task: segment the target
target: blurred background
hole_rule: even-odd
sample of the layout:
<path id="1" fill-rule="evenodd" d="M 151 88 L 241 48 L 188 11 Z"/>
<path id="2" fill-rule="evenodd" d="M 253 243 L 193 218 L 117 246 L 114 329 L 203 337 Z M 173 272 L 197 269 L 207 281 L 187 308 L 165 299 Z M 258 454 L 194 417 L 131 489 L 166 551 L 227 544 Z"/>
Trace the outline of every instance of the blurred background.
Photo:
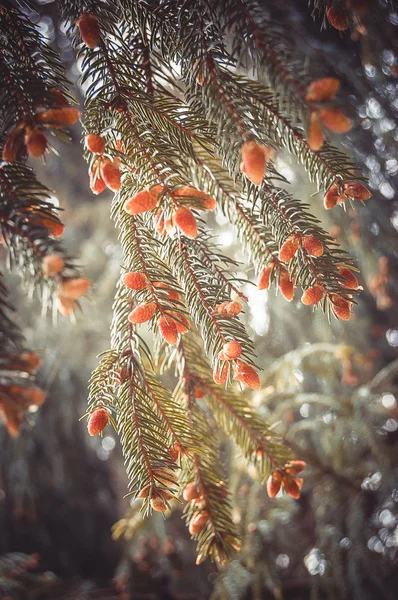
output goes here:
<path id="1" fill-rule="evenodd" d="M 276 167 L 290 182 L 295 196 L 307 202 L 333 236 L 356 258 L 363 290 L 351 321 L 329 323 L 325 315 L 302 305 L 298 298 L 289 305 L 272 290 L 259 292 L 252 284 L 244 288 L 251 302 L 244 318 L 255 339 L 263 370 L 263 388 L 250 399 L 296 450 L 297 457 L 308 462 L 302 496 L 298 502 L 282 495 L 269 501 L 263 485 L 224 440 L 224 453 L 230 468 L 236 520 L 243 537 L 243 552 L 221 571 L 207 563 L 195 567 L 195 551 L 177 505 L 168 520 L 157 514 L 143 523 L 126 497 L 126 476 L 116 436 L 109 427 L 103 438 L 90 438 L 80 417 L 86 412 L 87 383 L 99 352 L 108 348 L 113 296 L 122 258 L 116 231 L 109 217 L 111 194 L 91 195 L 78 126 L 73 128 L 71 144 L 58 147 L 59 156 L 50 153 L 38 169 L 39 179 L 54 191 L 54 199 L 64 211 L 64 242 L 93 283 L 91 295 L 73 320 L 62 318 L 54 325 L 36 298 L 28 298 L 18 277 L 6 276 L 27 342 L 43 359 L 38 383 L 49 392 L 46 403 L 28 418 L 16 440 L 0 424 L 0 597 L 6 599 L 206 599 L 396 599 L 398 592 L 398 286 L 397 118 L 398 108 L 397 14 L 391 2 L 376 1 L 378 18 L 363 22 L 364 31 L 342 35 L 334 29 L 320 30 L 320 19 L 310 20 L 308 4 L 298 1 L 286 3 L 270 2 L 270 10 L 280 11 L 299 44 L 303 44 L 316 76 L 334 75 L 341 79 L 346 108 L 358 124 L 342 144 L 369 179 L 373 197 L 362 207 L 324 211 L 321 200 L 291 156 L 278 155 Z M 79 98 L 79 66 L 58 17 L 56 3 L 38 2 L 38 14 L 30 15 L 60 54 Z M 255 277 L 223 217 L 215 216 L 213 225 L 223 252 L 242 262 L 242 275 Z"/>

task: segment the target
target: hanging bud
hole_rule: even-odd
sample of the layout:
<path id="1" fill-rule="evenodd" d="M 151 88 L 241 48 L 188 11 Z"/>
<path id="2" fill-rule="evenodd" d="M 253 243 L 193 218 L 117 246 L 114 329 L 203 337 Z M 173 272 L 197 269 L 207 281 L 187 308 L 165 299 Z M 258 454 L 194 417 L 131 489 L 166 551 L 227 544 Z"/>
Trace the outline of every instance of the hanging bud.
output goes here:
<path id="1" fill-rule="evenodd" d="M 106 186 L 112 191 L 116 192 L 120 189 L 121 181 L 121 177 L 119 168 L 109 158 L 105 158 L 101 160 L 100 170 L 101 176 Z"/>
<path id="2" fill-rule="evenodd" d="M 64 260 L 60 255 L 47 255 L 43 258 L 42 263 L 42 270 L 45 275 L 50 276 L 55 275 L 59 273 L 63 270 L 65 265 Z"/>
<path id="3" fill-rule="evenodd" d="M 59 295 L 67 299 L 76 300 L 80 297 L 84 295 L 87 291 L 90 285 L 90 280 L 83 278 L 64 278 L 59 289 Z"/>
<path id="4" fill-rule="evenodd" d="M 57 108 L 50 109 L 40 112 L 36 114 L 36 122 L 56 127 L 57 126 L 72 125 L 76 124 L 80 117 L 80 112 L 78 109 L 71 107 L 63 107 Z"/>
<path id="5" fill-rule="evenodd" d="M 199 493 L 194 482 L 189 482 L 186 486 L 183 491 L 183 499 L 186 501 L 190 501 L 195 499 L 199 497 Z"/>
<path id="6" fill-rule="evenodd" d="M 294 499 L 299 499 L 301 494 L 301 490 L 303 483 L 303 479 L 294 477 L 287 476 L 284 480 L 284 487 L 287 493 Z"/>
<path id="7" fill-rule="evenodd" d="M 174 320 L 178 333 L 184 334 L 188 332 L 190 328 L 190 323 L 188 319 L 183 315 L 180 313 L 176 311 L 170 311 L 170 314 L 173 315 Z"/>
<path id="8" fill-rule="evenodd" d="M 270 278 L 273 268 L 273 264 L 270 263 L 270 265 L 263 268 L 263 269 L 260 274 L 257 282 L 257 286 L 259 290 L 268 289 L 270 284 Z"/>
<path id="9" fill-rule="evenodd" d="M 179 206 L 175 212 L 173 216 L 173 221 L 176 225 L 186 237 L 193 239 L 197 237 L 198 229 L 197 222 L 194 216 L 191 211 L 187 207 Z"/>
<path id="10" fill-rule="evenodd" d="M 2 160 L 6 162 L 12 162 L 18 159 L 20 155 L 25 149 L 24 139 L 25 135 L 26 122 L 22 121 L 15 128 L 8 137 L 4 146 L 2 156 Z"/>
<path id="11" fill-rule="evenodd" d="M 312 110 L 310 117 L 310 121 L 307 141 L 309 146 L 311 150 L 316 151 L 321 149 L 324 141 L 324 137 L 322 128 L 320 120 L 317 112 Z"/>
<path id="12" fill-rule="evenodd" d="M 46 138 L 40 130 L 34 129 L 26 136 L 26 146 L 28 153 L 30 157 L 37 158 L 44 155 L 47 148 L 47 142 Z"/>
<path id="13" fill-rule="evenodd" d="M 314 285 L 316 286 L 311 287 L 304 291 L 302 296 L 301 301 L 304 305 L 313 305 L 318 303 L 322 299 L 324 294 L 324 290 L 323 286 L 319 285 Z"/>
<path id="14" fill-rule="evenodd" d="M 207 510 L 204 510 L 201 512 L 193 515 L 190 520 L 188 529 L 190 534 L 194 536 L 199 535 L 204 529 L 209 521 L 209 514 Z"/>
<path id="15" fill-rule="evenodd" d="M 307 252 L 311 256 L 315 257 L 319 257 L 323 255 L 324 251 L 324 247 L 322 242 L 313 235 L 303 236 L 302 242 L 302 246 Z"/>
<path id="16" fill-rule="evenodd" d="M 228 363 L 222 363 L 224 364 L 218 366 L 217 368 L 215 367 L 213 371 L 213 378 L 214 382 L 218 385 L 223 385 L 226 383 L 228 375 Z"/>
<path id="17" fill-rule="evenodd" d="M 330 25 L 336 29 L 340 31 L 345 31 L 348 27 L 348 23 L 346 15 L 344 10 L 338 6 L 329 6 L 326 10 L 326 17 Z"/>
<path id="18" fill-rule="evenodd" d="M 91 152 L 95 154 L 102 155 L 105 150 L 105 140 L 100 135 L 96 134 L 88 134 L 86 137 L 86 143 L 87 149 Z"/>
<path id="19" fill-rule="evenodd" d="M 130 289 L 137 291 L 144 289 L 147 286 L 148 282 L 146 275 L 140 272 L 132 272 L 126 273 L 123 277 L 123 281 L 124 285 Z"/>
<path id="20" fill-rule="evenodd" d="M 345 267 L 339 266 L 338 269 L 339 270 L 341 275 L 344 280 L 342 284 L 343 284 L 345 288 L 355 290 L 362 289 L 356 277 L 351 270 Z"/>
<path id="21" fill-rule="evenodd" d="M 242 351 L 242 347 L 240 343 L 236 340 L 232 340 L 232 341 L 225 343 L 223 347 L 223 351 L 227 358 L 228 359 L 235 359 L 239 357 L 241 355 Z"/>
<path id="22" fill-rule="evenodd" d="M 339 319 L 344 320 L 349 320 L 351 315 L 351 303 L 347 300 L 336 295 L 331 295 L 332 305 L 332 309 L 334 313 Z"/>
<path id="23" fill-rule="evenodd" d="M 227 315 L 227 308 L 229 305 L 231 301 L 225 301 L 221 303 L 216 305 L 214 308 L 214 313 L 218 314 L 222 314 Z"/>
<path id="24" fill-rule="evenodd" d="M 319 102 L 332 100 L 334 98 L 340 87 L 340 82 L 338 79 L 331 77 L 324 77 L 326 78 L 321 78 L 314 81 L 310 84 L 307 91 L 306 100 L 309 101 Z"/>
<path id="25" fill-rule="evenodd" d="M 279 277 L 279 288 L 284 299 L 289 302 L 293 301 L 294 293 L 294 282 L 290 278 L 289 273 L 285 269 L 281 269 Z"/>
<path id="26" fill-rule="evenodd" d="M 319 114 L 321 119 L 326 127 L 330 130 L 336 133 L 346 133 L 351 130 L 353 125 L 351 121 L 341 110 L 333 108 L 326 108 L 324 109 L 319 109 Z"/>
<path id="27" fill-rule="evenodd" d="M 194 390 L 194 395 L 196 399 L 200 399 L 205 397 L 206 394 L 205 393 L 200 387 L 196 386 Z"/>
<path id="28" fill-rule="evenodd" d="M 278 493 L 281 487 L 282 481 L 282 475 L 279 471 L 275 471 L 268 477 L 266 485 L 267 493 L 269 497 L 270 498 L 274 498 Z"/>
<path id="29" fill-rule="evenodd" d="M 306 467 L 307 465 L 304 461 L 298 460 L 292 460 L 285 464 L 284 471 L 289 475 L 296 475 L 303 471 Z"/>
<path id="30" fill-rule="evenodd" d="M 326 210 L 330 210 L 336 206 L 340 198 L 339 190 L 338 186 L 334 182 L 326 193 L 324 199 L 324 206 Z"/>
<path id="31" fill-rule="evenodd" d="M 178 331 L 174 320 L 169 316 L 161 316 L 158 322 L 159 331 L 161 335 L 166 342 L 171 345 L 175 345 L 177 341 L 178 335 Z"/>
<path id="32" fill-rule="evenodd" d="M 292 234 L 286 240 L 282 245 L 279 252 L 279 260 L 284 263 L 288 263 L 292 259 L 296 253 L 300 245 L 300 239 L 298 235 Z"/>
<path id="33" fill-rule="evenodd" d="M 234 317 L 238 315 L 242 311 L 243 307 L 243 305 L 238 301 L 229 301 L 225 307 L 225 310 L 228 315 Z"/>
<path id="34" fill-rule="evenodd" d="M 234 375 L 233 379 L 241 382 L 251 389 L 259 389 L 261 386 L 260 379 L 258 374 L 252 366 L 248 365 L 242 361 L 239 361 L 238 368 L 234 368 Z"/>
<path id="35" fill-rule="evenodd" d="M 124 209 L 128 214 L 133 215 L 144 213 L 152 210 L 156 207 L 157 203 L 157 196 L 149 191 L 144 190 L 144 191 L 139 192 L 132 198 L 128 200 L 124 203 Z"/>
<path id="36" fill-rule="evenodd" d="M 66 298 L 59 296 L 56 301 L 58 310 L 62 316 L 70 316 L 74 311 L 76 305 L 76 301 Z"/>
<path id="37" fill-rule="evenodd" d="M 267 163 L 273 153 L 273 149 L 259 144 L 254 141 L 247 141 L 242 147 L 242 155 L 241 170 L 252 183 L 258 186 L 260 186 L 265 175 Z"/>
<path id="38" fill-rule="evenodd" d="M 153 510 L 157 512 L 164 512 L 167 510 L 167 506 L 165 500 L 162 496 L 163 495 L 154 495 L 150 500 L 150 504 Z"/>
<path id="39" fill-rule="evenodd" d="M 360 183 L 356 182 L 344 183 L 344 191 L 345 195 L 356 200 L 361 201 L 365 201 L 369 199 L 372 195 L 370 191 L 366 187 Z"/>
<path id="40" fill-rule="evenodd" d="M 102 432 L 108 424 L 109 420 L 109 415 L 107 411 L 103 408 L 97 408 L 89 417 L 87 426 L 89 435 L 91 436 L 95 436 Z"/>
<path id="41" fill-rule="evenodd" d="M 128 316 L 128 320 L 132 323 L 137 324 L 143 323 L 148 321 L 152 318 L 156 311 L 156 302 L 148 302 L 150 303 L 138 305 L 135 309 L 132 310 Z"/>
<path id="42" fill-rule="evenodd" d="M 90 178 L 90 188 L 92 192 L 96 195 L 97 195 L 103 192 L 106 187 L 105 183 L 98 173 L 98 169 L 94 166 L 92 170 L 91 169 Z"/>
<path id="43" fill-rule="evenodd" d="M 79 18 L 77 22 L 82 40 L 88 48 L 92 49 L 96 47 L 100 40 L 100 31 L 98 19 L 95 15 L 87 13 L 83 13 Z"/>

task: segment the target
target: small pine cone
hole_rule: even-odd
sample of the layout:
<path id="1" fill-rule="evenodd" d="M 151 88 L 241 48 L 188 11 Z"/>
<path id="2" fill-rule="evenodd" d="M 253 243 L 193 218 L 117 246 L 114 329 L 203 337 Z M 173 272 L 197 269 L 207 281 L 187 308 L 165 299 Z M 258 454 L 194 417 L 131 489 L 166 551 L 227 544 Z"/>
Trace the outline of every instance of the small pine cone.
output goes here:
<path id="1" fill-rule="evenodd" d="M 282 481 L 282 475 L 279 471 L 275 471 L 268 477 L 266 485 L 267 493 L 269 497 L 270 498 L 274 498 L 278 493 L 281 487 Z"/>
<path id="2" fill-rule="evenodd" d="M 194 395 L 196 399 L 200 399 L 205 397 L 206 394 L 205 393 L 200 387 L 196 386 L 194 390 Z"/>
<path id="3" fill-rule="evenodd" d="M 204 529 L 209 521 L 209 514 L 207 510 L 204 510 L 199 513 L 194 514 L 191 518 L 188 529 L 190 534 L 194 536 L 199 535 Z"/>
<path id="4" fill-rule="evenodd" d="M 236 340 L 232 340 L 232 341 L 226 343 L 223 347 L 223 351 L 225 355 L 226 355 L 228 359 L 235 359 L 239 357 L 241 355 L 242 351 L 242 347 L 240 343 Z"/>
<path id="5" fill-rule="evenodd" d="M 323 255 L 324 251 L 324 246 L 322 242 L 313 235 L 303 236 L 302 242 L 302 246 L 307 252 L 311 256 L 315 257 L 319 257 Z"/>
<path id="6" fill-rule="evenodd" d="M 338 270 L 340 271 L 340 273 L 344 280 L 343 284 L 345 288 L 355 290 L 361 289 L 361 287 L 356 277 L 352 272 L 351 270 L 345 267 L 338 266 Z"/>
<path id="7" fill-rule="evenodd" d="M 333 108 L 327 108 L 323 109 L 319 109 L 319 115 L 325 126 L 330 130 L 336 133 L 346 133 L 351 130 L 353 125 L 351 121 L 341 110 Z"/>
<path id="8" fill-rule="evenodd" d="M 132 198 L 126 201 L 123 208 L 127 213 L 131 215 L 135 215 L 147 212 L 152 210 L 156 207 L 157 203 L 157 196 L 149 191 L 146 190 L 139 192 Z"/>
<path id="9" fill-rule="evenodd" d="M 294 295 L 294 282 L 290 278 L 289 273 L 285 269 L 281 269 L 279 277 L 279 288 L 284 299 L 289 302 L 293 301 Z"/>
<path id="10" fill-rule="evenodd" d="M 341 197 L 339 193 L 339 189 L 337 185 L 334 182 L 324 196 L 324 207 L 327 211 L 335 207 L 339 201 Z"/>
<path id="11" fill-rule="evenodd" d="M 286 476 L 283 481 L 284 487 L 287 493 L 294 499 L 299 499 L 301 494 L 301 490 L 303 483 L 303 479 L 289 476 Z"/>
<path id="12" fill-rule="evenodd" d="M 109 415 L 107 411 L 103 408 L 97 408 L 89 417 L 87 426 L 89 435 L 91 436 L 95 436 L 102 432 L 108 424 L 109 420 Z"/>
<path id="13" fill-rule="evenodd" d="M 93 168 L 90 174 L 90 188 L 92 192 L 96 195 L 100 194 L 101 193 L 105 190 L 106 186 L 105 182 L 103 180 L 99 175 L 96 168 Z"/>
<path id="14" fill-rule="evenodd" d="M 90 280 L 83 278 L 64 278 L 60 287 L 59 291 L 59 295 L 67 299 L 76 300 L 82 296 L 86 293 L 90 285 Z"/>
<path id="15" fill-rule="evenodd" d="M 121 181 L 121 177 L 119 168 L 110 159 L 106 158 L 101 160 L 100 170 L 102 178 L 105 184 L 111 191 L 116 192 L 120 189 Z"/>
<path id="16" fill-rule="evenodd" d="M 372 195 L 370 191 L 366 187 L 360 183 L 356 182 L 349 183 L 344 183 L 344 191 L 345 195 L 350 197 L 355 200 L 364 201 L 368 200 Z"/>
<path id="17" fill-rule="evenodd" d="M 20 354 L 20 358 L 24 365 L 24 370 L 30 373 L 36 371 L 40 366 L 42 362 L 41 358 L 35 353 L 30 351 L 26 351 Z"/>
<path id="18" fill-rule="evenodd" d="M 177 341 L 178 337 L 178 331 L 174 320 L 169 316 L 161 316 L 158 322 L 159 331 L 161 335 L 166 342 L 171 345 L 175 345 Z"/>
<path id="19" fill-rule="evenodd" d="M 284 470 L 288 475 L 296 475 L 301 472 L 305 469 L 307 465 L 304 461 L 298 460 L 291 460 L 285 465 Z"/>
<path id="20" fill-rule="evenodd" d="M 340 31 L 345 31 L 348 27 L 348 23 L 346 15 L 344 10 L 337 6 L 329 6 L 326 10 L 326 17 L 330 25 L 336 29 Z"/>
<path id="21" fill-rule="evenodd" d="M 273 269 L 273 265 L 269 265 L 269 266 L 264 267 L 259 276 L 257 283 L 257 288 L 260 290 L 268 289 L 270 284 L 270 277 Z"/>
<path id="22" fill-rule="evenodd" d="M 279 252 L 279 260 L 284 263 L 288 263 L 292 259 L 296 253 L 300 245 L 300 239 L 296 234 L 291 234 L 282 245 Z"/>
<path id="23" fill-rule="evenodd" d="M 199 493 L 194 482 L 189 482 L 186 486 L 183 491 L 183 499 L 186 501 L 190 501 L 198 498 L 200 494 Z"/>
<path id="24" fill-rule="evenodd" d="M 181 445 L 177 442 L 170 447 L 169 451 L 168 451 L 171 457 L 174 461 L 178 461 L 177 460 L 180 455 L 182 451 L 182 449 Z"/>
<path id="25" fill-rule="evenodd" d="M 304 305 L 314 305 L 318 303 L 322 299 L 324 294 L 324 290 L 323 286 L 319 285 L 314 285 L 316 286 L 311 287 L 304 291 L 302 296 L 301 301 Z"/>
<path id="26" fill-rule="evenodd" d="M 26 137 L 26 146 L 28 153 L 30 157 L 37 158 L 44 155 L 47 148 L 47 142 L 46 138 L 40 130 L 32 130 Z"/>
<path id="27" fill-rule="evenodd" d="M 46 110 L 36 114 L 36 122 L 41 123 L 56 127 L 59 126 L 72 125 L 76 124 L 80 117 L 80 112 L 78 109 L 71 107 L 63 107 L 59 108 L 55 108 Z"/>
<path id="28" fill-rule="evenodd" d="M 59 296 L 57 299 L 57 308 L 61 315 L 64 316 L 69 316 L 73 313 L 76 306 L 76 301 Z"/>
<path id="29" fill-rule="evenodd" d="M 42 270 L 45 275 L 50 276 L 55 275 L 59 273 L 64 269 L 65 263 L 63 258 L 59 255 L 52 254 L 54 255 L 48 255 L 43 258 L 42 263 Z"/>
<path id="30" fill-rule="evenodd" d="M 96 134 L 88 134 L 86 137 L 86 143 L 87 149 L 91 152 L 95 154 L 101 155 L 104 153 L 105 149 L 105 140 L 100 135 Z"/>
<path id="31" fill-rule="evenodd" d="M 148 497 L 151 489 L 151 485 L 149 484 L 147 485 L 138 492 L 137 498 L 142 499 L 144 499 Z"/>
<path id="32" fill-rule="evenodd" d="M 228 314 L 227 312 L 227 308 L 229 305 L 231 301 L 225 301 L 221 303 L 216 305 L 214 308 L 214 313 L 219 314 Z"/>
<path id="33" fill-rule="evenodd" d="M 132 310 L 128 316 L 128 320 L 132 323 L 137 324 L 143 323 L 148 321 L 152 318 L 156 311 L 156 302 L 148 302 L 150 303 L 138 305 L 135 309 Z"/>
<path id="34" fill-rule="evenodd" d="M 326 77 L 315 80 L 311 83 L 308 88 L 306 98 L 307 101 L 319 102 L 332 100 L 334 98 L 340 87 L 340 82 L 338 79 L 331 77 Z"/>
<path id="35" fill-rule="evenodd" d="M 213 371 L 213 378 L 214 382 L 218 385 L 223 385 L 226 383 L 228 375 L 228 363 L 222 363 L 224 364 L 218 366 L 217 368 L 215 367 Z"/>
<path id="36" fill-rule="evenodd" d="M 36 224 L 48 229 L 48 235 L 55 237 L 60 237 L 64 232 L 65 228 L 63 224 L 54 216 L 53 218 L 49 218 L 39 215 L 35 215 L 34 212 L 31 219 L 32 223 Z"/>
<path id="37" fill-rule="evenodd" d="M 218 354 L 218 359 L 221 361 L 225 361 L 230 360 L 228 356 L 225 354 L 223 350 L 220 350 Z"/>
<path id="38" fill-rule="evenodd" d="M 178 478 L 174 470 L 170 468 L 166 467 L 158 467 L 153 473 L 156 480 L 161 484 L 168 487 L 177 483 L 178 482 Z"/>
<path id="39" fill-rule="evenodd" d="M 351 303 L 347 300 L 335 295 L 331 295 L 332 305 L 332 309 L 334 313 L 339 319 L 344 320 L 349 320 L 351 315 Z"/>
<path id="40" fill-rule="evenodd" d="M 225 310 L 228 315 L 234 317 L 240 314 L 240 313 L 243 309 L 243 305 L 240 302 L 235 300 L 235 301 L 229 301 L 225 307 Z"/>
<path id="41" fill-rule="evenodd" d="M 176 311 L 170 311 L 170 314 L 173 315 L 174 320 L 178 333 L 184 334 L 188 332 L 189 331 L 191 326 L 189 321 L 185 316 L 180 313 Z"/>
<path id="42" fill-rule="evenodd" d="M 241 170 L 253 184 L 259 186 L 262 182 L 265 175 L 267 163 L 273 153 L 273 149 L 259 144 L 254 141 L 247 141 L 242 147 L 241 151 L 242 155 Z"/>
<path id="43" fill-rule="evenodd" d="M 167 506 L 164 498 L 160 495 L 154 495 L 150 500 L 150 504 L 153 510 L 157 512 L 164 512 L 167 510 Z"/>
<path id="44" fill-rule="evenodd" d="M 252 366 L 247 365 L 241 361 L 244 365 L 239 367 L 234 376 L 234 380 L 239 381 L 243 383 L 248 387 L 255 390 L 260 389 L 261 385 L 260 379 L 258 374 Z"/>
<path id="45" fill-rule="evenodd" d="M 83 13 L 79 18 L 77 22 L 82 40 L 88 48 L 92 49 L 96 47 L 100 40 L 100 31 L 98 19 L 95 15 L 87 13 Z"/>
<path id="46" fill-rule="evenodd" d="M 198 229 L 197 222 L 194 215 L 192 213 L 187 207 L 179 206 L 175 212 L 173 216 L 173 221 L 175 224 L 186 237 L 193 239 L 197 237 Z"/>
<path id="47" fill-rule="evenodd" d="M 146 275 L 140 272 L 128 272 L 123 277 L 123 282 L 125 286 L 132 290 L 138 291 L 143 289 L 147 286 L 148 282 Z"/>
<path id="48" fill-rule="evenodd" d="M 317 112 L 312 110 L 310 117 L 310 121 L 307 140 L 309 148 L 314 151 L 318 151 L 322 148 L 324 140 L 324 136 L 320 120 Z"/>

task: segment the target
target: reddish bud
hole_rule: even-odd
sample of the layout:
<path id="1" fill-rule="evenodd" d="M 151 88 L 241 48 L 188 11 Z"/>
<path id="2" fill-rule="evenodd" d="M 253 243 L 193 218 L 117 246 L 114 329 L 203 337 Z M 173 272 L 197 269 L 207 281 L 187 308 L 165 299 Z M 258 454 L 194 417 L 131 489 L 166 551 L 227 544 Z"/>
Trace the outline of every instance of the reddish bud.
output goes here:
<path id="1" fill-rule="evenodd" d="M 107 411 L 103 408 L 97 408 L 89 417 L 87 426 L 89 435 L 91 436 L 95 436 L 102 432 L 108 424 L 109 420 L 109 415 Z"/>
<path id="2" fill-rule="evenodd" d="M 144 213 L 149 211 L 156 207 L 157 201 L 156 195 L 150 192 L 145 190 L 140 192 L 130 199 L 126 201 L 124 205 L 124 209 L 128 214 L 133 215 Z"/>
<path id="3" fill-rule="evenodd" d="M 284 480 L 284 487 L 287 493 L 294 499 L 299 499 L 301 494 L 301 490 L 303 483 L 303 479 L 294 477 L 287 476 Z"/>
<path id="4" fill-rule="evenodd" d="M 252 183 L 258 186 L 261 184 L 265 175 L 267 163 L 273 153 L 273 149 L 259 144 L 254 141 L 248 141 L 242 147 L 242 157 L 241 170 Z"/>
<path id="5" fill-rule="evenodd" d="M 340 198 L 339 190 L 338 186 L 334 182 L 324 196 L 324 206 L 326 210 L 330 210 L 336 206 Z"/>
<path id="6" fill-rule="evenodd" d="M 62 316 L 70 316 L 74 311 L 76 305 L 76 301 L 59 296 L 57 299 L 57 306 L 58 310 Z"/>
<path id="7" fill-rule="evenodd" d="M 270 278 L 273 268 L 273 264 L 272 266 L 268 266 L 264 267 L 260 274 L 257 282 L 257 286 L 259 290 L 268 289 L 270 284 Z"/>
<path id="8" fill-rule="evenodd" d="M 324 249 L 323 243 L 313 235 L 303 236 L 302 243 L 302 247 L 306 250 L 308 254 L 315 257 L 319 257 L 323 255 Z"/>
<path id="9" fill-rule="evenodd" d="M 50 276 L 55 275 L 59 273 L 63 270 L 65 265 L 64 260 L 61 256 L 53 254 L 55 255 L 48 255 L 43 258 L 42 263 L 42 269 L 44 274 Z"/>
<path id="10" fill-rule="evenodd" d="M 281 269 L 279 277 L 279 288 L 284 299 L 289 302 L 293 301 L 294 293 L 294 282 L 290 278 L 289 273 L 285 269 Z"/>
<path id="11" fill-rule="evenodd" d="M 228 363 L 224 363 L 213 370 L 213 378 L 214 382 L 218 385 L 222 385 L 225 384 L 228 376 Z"/>
<path id="12" fill-rule="evenodd" d="M 299 247 L 300 243 L 300 238 L 294 234 L 289 236 L 286 240 L 282 245 L 279 252 L 279 260 L 284 263 L 288 263 L 292 259 L 296 253 Z"/>
<path id="13" fill-rule="evenodd" d="M 298 460 L 291 460 L 286 464 L 284 469 L 287 474 L 291 475 L 295 475 L 301 472 L 305 469 L 307 465 L 304 461 Z"/>
<path id="14" fill-rule="evenodd" d="M 83 13 L 80 17 L 77 22 L 80 32 L 81 37 L 86 46 L 92 49 L 97 46 L 100 40 L 100 31 L 98 19 L 95 15 L 87 13 Z"/>
<path id="15" fill-rule="evenodd" d="M 366 187 L 360 183 L 356 182 L 352 182 L 344 184 L 344 191 L 345 195 L 350 197 L 355 200 L 364 201 L 368 200 L 372 195 L 370 191 Z"/>
<path id="16" fill-rule="evenodd" d="M 307 141 L 309 146 L 311 150 L 316 151 L 321 150 L 324 140 L 324 136 L 320 120 L 317 112 L 312 110 L 310 117 L 310 121 Z"/>
<path id="17" fill-rule="evenodd" d="M 235 317 L 236 316 L 241 312 L 243 308 L 242 304 L 238 301 L 229 301 L 225 307 L 225 310 L 228 315 L 231 316 Z"/>
<path id="18" fill-rule="evenodd" d="M 46 138 L 41 131 L 37 130 L 32 130 L 26 137 L 26 146 L 29 156 L 36 158 L 43 156 L 47 148 L 47 142 Z"/>
<path id="19" fill-rule="evenodd" d="M 146 275 L 140 272 L 128 272 L 123 277 L 123 281 L 124 285 L 130 289 L 137 291 L 144 289 L 147 285 L 148 281 Z"/>
<path id="20" fill-rule="evenodd" d="M 104 153 L 105 149 L 105 140 L 100 135 L 96 134 L 88 134 L 86 137 L 86 145 L 89 151 L 95 154 L 101 155 Z"/>
<path id="21" fill-rule="evenodd" d="M 59 289 L 59 295 L 67 299 L 75 300 L 84 295 L 87 291 L 90 285 L 90 280 L 83 278 L 64 278 Z"/>
<path id="22" fill-rule="evenodd" d="M 319 102 L 332 100 L 334 98 L 340 87 L 340 82 L 338 79 L 331 77 L 324 77 L 326 78 L 321 78 L 314 81 L 310 84 L 307 91 L 306 100 L 310 101 Z"/>
<path id="23" fill-rule="evenodd" d="M 318 303 L 322 299 L 324 294 L 324 290 L 323 286 L 319 285 L 314 285 L 316 286 L 311 287 L 304 291 L 302 296 L 301 301 L 304 305 L 313 305 Z"/>
<path id="24" fill-rule="evenodd" d="M 167 510 L 167 506 L 165 500 L 162 496 L 163 495 L 154 495 L 150 500 L 150 504 L 153 510 L 157 512 L 164 512 Z"/>
<path id="25" fill-rule="evenodd" d="M 80 116 L 80 112 L 78 109 L 71 107 L 62 107 L 58 108 L 49 109 L 36 114 L 36 119 L 38 123 L 41 123 L 55 126 L 74 125 L 79 120 Z"/>
<path id="26" fill-rule="evenodd" d="M 191 326 L 189 321 L 185 316 L 180 313 L 176 311 L 170 311 L 170 312 L 173 316 L 178 333 L 179 333 L 183 334 L 188 332 Z"/>
<path id="27" fill-rule="evenodd" d="M 270 498 L 274 498 L 278 493 L 281 487 L 282 481 L 282 474 L 278 471 L 276 471 L 273 473 L 268 477 L 266 485 L 267 493 Z"/>
<path id="28" fill-rule="evenodd" d="M 161 316 L 158 322 L 159 331 L 161 335 L 166 342 L 171 345 L 175 345 L 177 341 L 178 335 L 178 331 L 174 320 L 169 316 Z"/>
<path id="29" fill-rule="evenodd" d="M 111 191 L 116 192 L 120 189 L 121 181 L 121 177 L 119 168 L 110 159 L 106 158 L 101 160 L 100 170 L 102 178 L 105 184 Z"/>
<path id="30" fill-rule="evenodd" d="M 183 499 L 186 501 L 190 501 L 195 499 L 199 497 L 199 493 L 194 482 L 189 482 L 184 489 L 183 494 Z"/>
<path id="31" fill-rule="evenodd" d="M 192 213 L 188 208 L 182 206 L 178 207 L 173 216 L 173 221 L 176 225 L 186 237 L 193 239 L 197 237 L 198 229 L 197 222 L 194 215 Z"/>
<path id="32" fill-rule="evenodd" d="M 194 390 L 194 395 L 196 399 L 200 399 L 204 397 L 205 397 L 205 393 L 200 387 L 196 386 Z"/>
<path id="33" fill-rule="evenodd" d="M 326 10 L 326 17 L 330 25 L 336 29 L 340 31 L 345 31 L 348 27 L 348 23 L 346 15 L 344 10 L 338 6 L 329 6 Z"/>
<path id="34" fill-rule="evenodd" d="M 93 168 L 90 174 L 90 188 L 92 192 L 96 195 L 97 195 L 103 192 L 106 187 L 106 185 L 102 178 L 99 175 L 96 168 Z"/>
<path id="35" fill-rule="evenodd" d="M 319 109 L 319 114 L 321 119 L 326 127 L 330 130 L 337 133 L 345 133 L 351 130 L 353 125 L 351 121 L 341 110 L 333 108 L 326 108 L 324 109 Z"/>
<path id="36" fill-rule="evenodd" d="M 332 309 L 334 313 L 339 319 L 344 320 L 349 320 L 351 315 L 351 303 L 347 300 L 335 295 L 331 295 L 332 305 Z"/>
<path id="37" fill-rule="evenodd" d="M 344 280 L 343 284 L 347 289 L 351 289 L 355 290 L 360 289 L 360 286 L 358 281 L 356 277 L 351 270 L 345 267 L 343 267 L 339 266 L 338 268 L 340 272 L 340 273 Z"/>
<path id="38" fill-rule="evenodd" d="M 251 389 L 259 389 L 261 386 L 260 379 L 258 374 L 252 366 L 246 364 L 242 361 L 240 361 L 240 364 L 234 375 L 233 379 L 243 383 Z"/>
<path id="39" fill-rule="evenodd" d="M 230 359 L 234 359 L 238 358 L 241 354 L 242 352 L 242 348 L 241 344 L 237 341 L 236 340 L 232 340 L 232 341 L 226 343 L 223 347 L 223 351 L 229 360 Z"/>
<path id="40" fill-rule="evenodd" d="M 20 356 L 20 358 L 23 362 L 24 364 L 24 368 L 28 373 L 33 372 L 37 370 L 41 364 L 41 359 L 36 353 L 28 351 L 24 351 Z"/>
<path id="41" fill-rule="evenodd" d="M 155 302 L 148 302 L 150 303 L 138 305 L 135 309 L 132 310 L 128 316 L 128 320 L 132 323 L 137 324 L 143 323 L 148 321 L 152 318 L 156 311 L 156 306 Z"/>
<path id="42" fill-rule="evenodd" d="M 189 523 L 188 529 L 190 534 L 194 536 L 200 534 L 203 530 L 209 521 L 209 515 L 208 511 L 204 510 L 201 512 L 193 515 Z"/>

